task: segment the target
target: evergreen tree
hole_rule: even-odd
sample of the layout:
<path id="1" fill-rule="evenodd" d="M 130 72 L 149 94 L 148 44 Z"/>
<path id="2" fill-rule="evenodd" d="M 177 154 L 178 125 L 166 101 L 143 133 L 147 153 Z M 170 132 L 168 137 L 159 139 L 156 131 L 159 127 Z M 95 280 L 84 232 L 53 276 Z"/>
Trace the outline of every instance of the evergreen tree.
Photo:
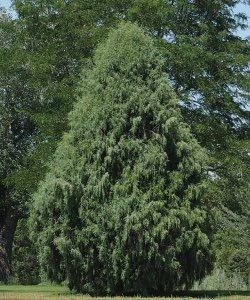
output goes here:
<path id="1" fill-rule="evenodd" d="M 181 118 L 177 100 L 164 70 L 164 61 L 157 51 L 153 40 L 135 25 L 123 24 L 111 32 L 106 43 L 98 47 L 94 57 L 94 66 L 89 70 L 84 72 L 79 92 L 79 98 L 70 117 L 70 132 L 65 134 L 56 152 L 50 171 L 35 194 L 31 220 L 34 238 L 38 245 L 40 260 L 50 279 L 57 281 L 68 280 L 71 289 L 92 294 L 164 294 L 178 288 L 189 288 L 195 280 L 203 278 L 211 269 L 213 261 L 213 254 L 211 246 L 213 231 L 213 218 L 209 200 L 204 196 L 206 155 Z"/>

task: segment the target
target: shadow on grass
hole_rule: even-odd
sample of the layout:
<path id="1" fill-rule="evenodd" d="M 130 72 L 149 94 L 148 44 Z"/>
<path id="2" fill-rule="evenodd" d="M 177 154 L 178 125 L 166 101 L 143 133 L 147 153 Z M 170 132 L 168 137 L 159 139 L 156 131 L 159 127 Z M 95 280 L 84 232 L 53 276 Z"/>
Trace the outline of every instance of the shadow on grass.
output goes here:
<path id="1" fill-rule="evenodd" d="M 216 290 L 202 291 L 204 290 L 198 291 L 180 291 L 175 293 L 174 292 L 172 296 L 177 297 L 183 297 L 202 298 L 214 298 L 219 297 L 238 296 L 250 296 L 250 291 L 224 290 Z"/>

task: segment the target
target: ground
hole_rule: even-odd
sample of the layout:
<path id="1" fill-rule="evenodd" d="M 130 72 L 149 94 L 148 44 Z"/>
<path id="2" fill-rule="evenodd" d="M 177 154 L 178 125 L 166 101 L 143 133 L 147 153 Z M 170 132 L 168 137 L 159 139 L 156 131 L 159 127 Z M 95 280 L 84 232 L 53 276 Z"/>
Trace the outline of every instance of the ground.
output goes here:
<path id="1" fill-rule="evenodd" d="M 102 299 L 100 298 L 92 298 L 87 295 L 72 295 L 66 287 L 45 285 L 31 286 L 5 285 L 0 285 L 0 300 L 75 300 Z M 197 300 L 206 298 L 206 300 L 216 298 L 216 300 L 250 300 L 250 291 L 246 292 L 238 291 L 206 291 L 208 292 L 200 291 L 193 291 L 185 295 L 180 295 L 175 297 L 175 300 L 182 300 L 186 299 L 193 300 L 191 299 Z M 124 299 L 129 300 L 133 298 L 114 297 L 116 298 L 112 300 L 119 300 Z M 162 300 L 172 299 L 174 298 L 158 298 Z M 151 300 L 153 299 L 147 298 L 147 300 Z M 138 299 L 143 300 L 143 297 Z M 109 300 L 106 297 L 105 300 Z"/>

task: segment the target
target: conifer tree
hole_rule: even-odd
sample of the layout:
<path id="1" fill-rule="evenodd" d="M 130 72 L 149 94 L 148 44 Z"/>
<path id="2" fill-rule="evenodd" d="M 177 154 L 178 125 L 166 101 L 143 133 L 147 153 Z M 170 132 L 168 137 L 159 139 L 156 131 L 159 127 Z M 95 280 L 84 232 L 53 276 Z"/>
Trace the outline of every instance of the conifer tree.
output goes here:
<path id="1" fill-rule="evenodd" d="M 95 53 L 93 66 L 84 74 L 79 90 L 79 98 L 70 116 L 70 129 L 59 145 L 50 171 L 34 196 L 34 203 L 31 219 L 34 239 L 38 245 L 40 260 L 50 279 L 57 281 L 67 280 L 71 289 L 92 294 L 140 294 L 147 295 L 168 293 L 177 288 L 189 288 L 195 280 L 201 279 L 210 271 L 213 261 L 213 253 L 211 247 L 213 228 L 213 218 L 209 200 L 204 196 L 206 155 L 182 120 L 178 107 L 178 103 L 164 69 L 164 61 L 157 51 L 153 40 L 134 24 L 124 23 L 111 32 L 106 42 L 97 48 Z"/>

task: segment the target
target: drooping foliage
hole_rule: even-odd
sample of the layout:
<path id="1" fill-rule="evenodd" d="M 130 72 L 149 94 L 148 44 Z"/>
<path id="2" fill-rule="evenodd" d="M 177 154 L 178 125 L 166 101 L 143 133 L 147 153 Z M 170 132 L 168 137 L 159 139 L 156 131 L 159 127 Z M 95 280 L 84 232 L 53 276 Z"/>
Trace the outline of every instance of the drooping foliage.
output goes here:
<path id="1" fill-rule="evenodd" d="M 65 135 L 56 152 L 50 171 L 35 194 L 31 220 L 33 236 L 38 246 L 40 260 L 50 279 L 57 281 L 67 280 L 71 289 L 92 294 L 162 294 L 184 287 L 189 288 L 195 280 L 203 278 L 212 267 L 213 257 L 211 246 L 213 231 L 213 218 L 209 200 L 204 196 L 205 186 L 204 168 L 206 163 L 206 155 L 181 118 L 177 100 L 164 69 L 164 61 L 156 49 L 153 40 L 134 24 L 121 24 L 118 29 L 111 32 L 107 41 L 99 47 L 94 56 L 94 64 L 90 70 L 85 71 L 80 85 L 78 101 L 70 115 L 70 131 Z"/>

